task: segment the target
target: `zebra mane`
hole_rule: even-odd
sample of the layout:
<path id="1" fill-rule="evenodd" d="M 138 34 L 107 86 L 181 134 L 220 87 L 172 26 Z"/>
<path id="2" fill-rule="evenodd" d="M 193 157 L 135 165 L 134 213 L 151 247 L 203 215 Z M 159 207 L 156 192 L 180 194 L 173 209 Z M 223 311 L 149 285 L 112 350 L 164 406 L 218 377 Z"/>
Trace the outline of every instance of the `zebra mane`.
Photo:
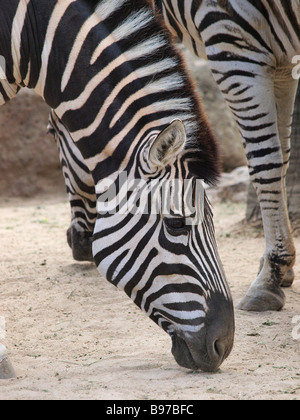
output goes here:
<path id="1" fill-rule="evenodd" d="M 197 177 L 204 180 L 208 184 L 212 185 L 216 184 L 220 176 L 221 170 L 221 157 L 218 143 L 205 113 L 200 96 L 197 92 L 197 88 L 195 83 L 191 76 L 182 53 L 176 46 L 174 37 L 166 26 L 165 20 L 162 14 L 162 2 L 159 0 L 146 0 L 154 9 L 160 25 L 167 33 L 170 42 L 170 47 L 180 58 L 180 67 L 183 75 L 185 73 L 185 89 L 188 97 L 192 98 L 193 118 L 184 122 L 187 133 L 187 141 L 185 145 L 185 155 L 189 163 L 189 168 L 192 174 Z"/>
<path id="2" fill-rule="evenodd" d="M 161 14 L 157 9 L 152 0 L 137 0 L 133 2 L 128 0 L 104 0 L 97 2 L 96 11 L 101 19 L 111 15 L 111 10 L 117 10 L 130 4 L 130 16 L 125 16 L 122 30 L 126 29 L 126 18 L 129 22 L 128 27 L 143 19 L 153 21 L 151 25 L 147 25 L 146 34 L 148 39 L 149 49 L 155 52 L 149 53 L 145 47 L 145 52 L 153 63 L 150 81 L 146 86 L 149 95 L 155 96 L 156 91 L 165 92 L 166 100 L 153 101 L 153 105 L 159 114 L 169 114 L 165 119 L 165 128 L 170 122 L 170 110 L 172 110 L 172 117 L 182 120 L 186 129 L 187 139 L 184 148 L 187 156 L 193 154 L 193 159 L 189 161 L 190 169 L 194 175 L 210 184 L 214 184 L 220 173 L 220 156 L 216 139 L 210 127 L 197 92 L 196 87 L 189 74 L 183 56 L 175 45 L 171 34 L 167 28 Z M 138 48 L 142 32 L 140 30 L 136 43 Z M 158 43 L 158 48 L 154 50 L 153 45 Z M 144 73 L 139 75 L 140 78 L 146 77 Z M 153 20 L 153 10 L 155 16 Z"/>
<path id="3" fill-rule="evenodd" d="M 168 45 L 164 49 L 164 56 L 173 58 L 177 61 L 176 74 L 181 79 L 173 99 L 174 103 L 174 109 L 181 111 L 179 117 L 183 122 L 186 130 L 187 138 L 184 148 L 184 156 L 188 162 L 189 169 L 193 175 L 211 185 L 215 184 L 220 176 L 221 169 L 221 161 L 218 143 L 209 123 L 203 108 L 201 100 L 197 92 L 196 84 L 191 77 L 186 65 L 185 60 L 180 50 L 176 46 L 174 42 L 173 36 L 167 28 L 163 17 L 157 8 L 157 4 L 151 0 L 136 0 L 133 2 L 129 2 L 132 8 L 140 10 L 144 7 L 155 11 L 155 17 L 157 24 L 160 28 L 161 33 L 167 40 Z M 162 84 L 161 89 L 170 89 L 176 85 L 176 77 L 173 71 L 167 82 L 167 86 Z M 160 83 L 154 77 L 149 87 L 156 83 Z M 118 0 L 124 5 L 129 0 Z M 164 108 L 165 104 L 155 104 L 158 106 Z M 110 3 L 115 0 L 107 0 Z M 167 106 L 172 107 L 169 103 Z M 165 78 L 162 83 L 165 83 Z"/>

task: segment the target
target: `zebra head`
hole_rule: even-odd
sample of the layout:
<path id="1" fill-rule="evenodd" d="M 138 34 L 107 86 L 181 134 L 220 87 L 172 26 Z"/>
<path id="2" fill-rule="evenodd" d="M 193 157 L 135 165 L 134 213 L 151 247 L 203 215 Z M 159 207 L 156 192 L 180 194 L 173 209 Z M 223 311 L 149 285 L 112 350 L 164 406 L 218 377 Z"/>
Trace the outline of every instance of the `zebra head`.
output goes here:
<path id="1" fill-rule="evenodd" d="M 192 369 L 201 369 L 205 371 L 215 371 L 229 354 L 233 346 L 234 328 L 234 318 L 232 300 L 215 242 L 211 207 L 205 193 L 200 177 L 202 173 L 201 165 L 205 167 L 201 153 L 197 148 L 186 144 L 186 133 L 182 121 L 175 120 L 159 133 L 150 132 L 139 144 L 134 161 L 127 162 L 126 170 L 114 173 L 110 178 L 103 179 L 96 187 L 98 210 L 98 216 L 94 233 L 93 254 L 100 273 L 116 286 L 125 292 L 145 313 L 172 337 L 172 352 L 179 365 Z"/>

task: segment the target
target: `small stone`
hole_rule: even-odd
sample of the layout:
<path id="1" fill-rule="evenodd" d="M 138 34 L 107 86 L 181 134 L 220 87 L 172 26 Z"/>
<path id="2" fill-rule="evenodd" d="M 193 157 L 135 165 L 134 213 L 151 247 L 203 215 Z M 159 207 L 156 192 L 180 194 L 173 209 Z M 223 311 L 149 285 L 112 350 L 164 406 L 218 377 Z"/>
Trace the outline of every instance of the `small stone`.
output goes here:
<path id="1" fill-rule="evenodd" d="M 0 343 L 0 379 L 8 379 L 15 378 L 16 376 L 15 372 L 11 363 L 8 356 L 5 346 Z"/>

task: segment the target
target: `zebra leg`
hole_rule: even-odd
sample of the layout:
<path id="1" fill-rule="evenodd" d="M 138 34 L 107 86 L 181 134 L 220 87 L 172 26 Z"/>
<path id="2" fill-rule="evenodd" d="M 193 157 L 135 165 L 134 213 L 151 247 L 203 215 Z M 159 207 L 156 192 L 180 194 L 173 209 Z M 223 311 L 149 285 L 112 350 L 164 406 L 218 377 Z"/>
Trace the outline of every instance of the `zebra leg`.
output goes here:
<path id="1" fill-rule="evenodd" d="M 283 157 L 283 167 L 284 189 L 285 200 L 287 204 L 286 180 L 287 171 L 289 166 L 291 147 L 291 138 L 295 98 L 298 87 L 298 81 L 291 79 L 290 74 L 291 76 L 290 67 L 286 70 L 277 70 L 275 85 L 275 93 L 277 110 L 278 128 Z M 291 287 L 294 281 L 295 277 L 294 269 L 292 268 L 285 274 L 280 287 Z"/>
<path id="2" fill-rule="evenodd" d="M 290 68 L 285 71 L 277 70 L 274 85 L 274 96 L 276 108 L 276 116 L 277 136 L 273 137 L 272 146 L 269 151 L 263 146 L 258 150 L 252 147 L 249 141 L 246 146 L 251 176 L 261 205 L 266 241 L 266 249 L 258 277 L 238 306 L 239 309 L 252 311 L 281 310 L 285 302 L 285 297 L 280 286 L 291 286 L 294 279 L 293 266 L 295 262 L 295 252 L 288 212 L 286 189 L 286 175 L 288 167 L 290 154 L 290 141 L 293 110 L 297 84 L 291 77 Z M 262 162 L 257 159 L 261 156 L 268 152 Z"/>
<path id="3" fill-rule="evenodd" d="M 71 224 L 67 232 L 67 242 L 72 250 L 73 258 L 77 261 L 94 261 L 92 253 L 92 237 L 97 214 L 96 211 L 96 200 L 94 182 L 81 154 L 72 139 L 68 131 L 52 109 L 49 118 L 48 132 L 53 135 L 57 142 L 58 151 L 71 209 Z"/>
<path id="4" fill-rule="evenodd" d="M 293 91 L 296 94 L 298 82 L 290 79 L 290 69 L 288 69 L 286 75 L 279 70 L 278 71 L 274 86 L 275 86 L 275 94 L 277 110 L 277 115 L 279 136 L 281 143 L 281 147 L 283 158 L 283 191 L 286 202 L 287 202 L 286 186 L 286 176 L 289 165 L 291 146 L 291 132 L 294 104 L 294 98 Z M 294 281 L 295 275 L 293 268 L 292 268 L 285 274 L 280 287 L 291 287 Z M 264 258 L 262 258 L 259 272 L 261 271 L 264 265 Z"/>
<path id="5" fill-rule="evenodd" d="M 94 260 L 92 252 L 93 232 L 89 228 L 86 223 L 86 210 L 85 212 L 86 205 L 81 197 L 75 197 L 75 195 L 69 192 L 69 200 L 71 208 L 72 220 L 71 224 L 67 231 L 67 241 L 71 249 L 74 260 L 79 261 L 86 261 L 93 262 Z"/>
<path id="6" fill-rule="evenodd" d="M 90 262 L 94 262 L 92 251 L 92 233 L 83 230 L 79 230 L 78 227 L 79 225 L 73 222 L 67 231 L 67 241 L 69 245 L 72 250 L 73 260 L 85 262 L 84 261 Z"/>
<path id="7" fill-rule="evenodd" d="M 261 64 L 255 64 L 252 59 L 246 64 L 236 66 L 235 55 L 232 56 L 232 67 L 229 53 L 225 61 L 216 60 L 215 50 L 212 54 L 208 46 L 208 57 L 214 57 L 210 62 L 214 76 L 235 117 L 243 139 L 251 178 L 261 206 L 266 242 L 266 247 L 260 272 L 247 294 L 237 308 L 250 311 L 281 310 L 285 302 L 285 296 L 281 288 L 282 284 L 287 273 L 291 273 L 295 260 L 295 248 L 293 242 L 288 214 L 285 184 L 285 177 L 288 165 L 291 118 L 296 88 L 296 83 L 292 80 L 290 68 L 289 77 L 285 78 L 286 86 L 277 79 L 277 73 L 274 69 L 275 58 L 270 57 Z M 248 58 L 242 58 L 246 63 Z"/>

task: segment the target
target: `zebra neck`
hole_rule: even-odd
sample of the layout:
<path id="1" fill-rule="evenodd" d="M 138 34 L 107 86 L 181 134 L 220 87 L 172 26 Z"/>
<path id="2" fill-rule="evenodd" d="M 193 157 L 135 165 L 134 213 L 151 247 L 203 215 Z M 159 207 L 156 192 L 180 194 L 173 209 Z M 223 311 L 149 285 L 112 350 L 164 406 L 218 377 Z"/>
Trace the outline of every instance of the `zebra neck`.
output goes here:
<path id="1" fill-rule="evenodd" d="M 134 159 L 135 153 L 139 148 L 140 142 L 165 128 L 173 119 L 180 119 L 184 122 L 187 133 L 187 145 L 201 140 L 208 143 L 202 145 L 205 153 L 206 145 L 213 153 L 215 149 L 213 136 L 209 133 L 194 90 L 184 68 L 180 55 L 170 43 L 169 35 L 158 17 L 154 15 L 150 2 L 146 0 L 129 1 L 125 0 L 100 0 L 96 6 L 96 1 L 70 0 L 59 1 L 51 0 L 19 0 L 12 23 L 13 43 L 12 54 L 13 74 L 17 84 L 35 89 L 55 111 L 71 134 L 96 181 L 100 180 L 104 173 L 108 175 L 125 166 Z M 205 138 L 202 134 L 205 127 Z"/>

